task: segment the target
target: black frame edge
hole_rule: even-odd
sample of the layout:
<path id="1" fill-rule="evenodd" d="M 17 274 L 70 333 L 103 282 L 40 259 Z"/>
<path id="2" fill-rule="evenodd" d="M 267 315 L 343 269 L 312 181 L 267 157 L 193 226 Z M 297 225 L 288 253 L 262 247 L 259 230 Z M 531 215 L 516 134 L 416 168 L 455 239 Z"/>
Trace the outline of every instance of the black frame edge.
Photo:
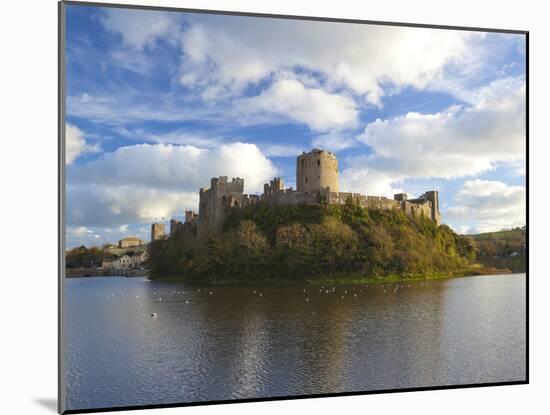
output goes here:
<path id="1" fill-rule="evenodd" d="M 119 8 L 160 11 L 186 12 L 191 13 L 228 15 L 244 17 L 253 17 L 296 20 L 302 20 L 326 22 L 334 22 L 358 24 L 363 24 L 412 27 L 421 28 L 472 31 L 501 33 L 518 34 L 527 34 L 528 30 L 506 29 L 479 27 L 470 27 L 451 25 L 442 25 L 415 23 L 384 21 L 367 20 L 344 18 L 333 18 L 318 16 L 309 16 L 261 13 L 212 9 L 213 10 L 205 9 L 183 8 L 163 6 L 153 6 L 134 4 L 107 3 L 97 2 L 90 2 L 74 0 L 62 0 L 67 5 L 71 5 L 95 7 Z"/>
<path id="2" fill-rule="evenodd" d="M 65 372 L 63 340 L 64 336 L 63 327 L 63 283 L 65 276 L 65 222 L 64 218 L 65 206 L 65 96 L 66 92 L 65 83 L 65 35 L 66 23 L 65 2 L 61 1 L 58 4 L 58 118 L 58 230 L 58 287 L 57 291 L 58 295 L 58 325 L 57 329 L 58 335 L 58 375 L 57 384 L 58 388 L 57 401 L 57 409 L 58 413 L 65 413 L 65 393 L 66 389 L 65 378 Z"/>
<path id="3" fill-rule="evenodd" d="M 321 394 L 286 396 L 279 396 L 263 398 L 203 401 L 182 403 L 165 404 L 143 405 L 113 407 L 67 410 L 62 414 L 72 414 L 125 411 L 130 410 L 143 410 L 173 408 L 216 405 L 227 404 L 234 404 L 260 402 L 267 402 L 293 400 L 338 397 L 360 396 L 371 395 L 397 393 L 404 393 L 428 391 L 446 390 L 467 389 L 485 387 L 525 385 L 528 381 L 514 381 L 510 382 L 504 382 L 472 384 L 435 386 L 399 389 L 387 389 L 368 391 L 349 392 Z"/>

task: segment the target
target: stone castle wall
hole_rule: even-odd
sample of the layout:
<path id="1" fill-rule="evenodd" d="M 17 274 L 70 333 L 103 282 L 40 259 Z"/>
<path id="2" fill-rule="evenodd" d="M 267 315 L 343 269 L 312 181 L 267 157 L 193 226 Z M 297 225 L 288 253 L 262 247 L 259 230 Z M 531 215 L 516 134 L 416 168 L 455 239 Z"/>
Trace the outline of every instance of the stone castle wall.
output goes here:
<path id="1" fill-rule="evenodd" d="M 345 204 L 348 199 L 350 198 L 361 206 L 365 208 L 393 209 L 400 208 L 400 203 L 396 200 L 378 196 L 368 196 L 357 193 L 343 192 L 329 192 L 325 191 L 321 193 L 328 204 Z"/>
<path id="2" fill-rule="evenodd" d="M 211 179 L 211 187 L 208 189 L 200 189 L 199 200 L 198 235 L 200 239 L 207 239 L 209 236 L 221 233 L 229 208 L 238 206 L 242 198 L 244 187 L 244 180 L 240 178 L 234 178 L 229 182 L 226 176 Z"/>
<path id="3" fill-rule="evenodd" d="M 321 197 L 329 204 L 344 204 L 350 198 L 364 208 L 379 209 L 401 209 L 405 214 L 413 216 L 422 216 L 430 218 L 439 224 L 440 216 L 438 210 L 436 216 L 434 216 L 434 205 L 431 200 L 427 199 L 426 195 L 428 192 L 420 198 L 408 201 L 405 194 L 398 194 L 394 195 L 394 199 L 378 196 L 369 196 L 356 193 L 342 192 L 330 192 L 325 188 L 321 193 Z M 437 191 L 434 196 L 437 198 Z"/>
<path id="4" fill-rule="evenodd" d="M 244 183 L 242 179 L 237 178 L 229 182 L 226 177 L 212 179 L 213 187 L 207 190 L 201 189 L 198 219 L 196 214 L 186 214 L 186 218 L 194 218 L 184 224 L 178 223 L 171 225 L 171 236 L 173 233 L 172 228 L 179 229 L 188 233 L 192 231 L 202 240 L 221 233 L 227 216 L 232 210 L 255 205 L 261 205 L 269 207 L 275 207 L 306 204 L 345 204 L 350 198 L 364 208 L 379 209 L 398 209 L 411 216 L 422 216 L 432 219 L 439 225 L 441 218 L 438 208 L 438 195 L 436 191 L 427 192 L 419 198 L 408 200 L 405 194 L 396 194 L 393 199 L 377 196 L 371 196 L 348 192 L 332 192 L 330 188 L 325 188 L 318 191 L 302 192 L 290 188 L 284 189 L 283 183 L 280 178 L 276 178 L 269 183 L 264 185 L 264 193 L 260 195 L 248 194 L 243 194 Z"/>
<path id="5" fill-rule="evenodd" d="M 187 249 L 193 249 L 197 247 L 198 231 L 199 227 L 198 224 L 198 215 L 192 211 L 185 211 L 185 222 L 180 221 L 176 219 L 171 219 L 170 224 L 170 238 L 179 238 L 184 242 L 184 246 Z"/>
<path id="6" fill-rule="evenodd" d="M 211 179 L 211 185 L 209 189 L 200 188 L 199 215 L 191 211 L 185 211 L 185 223 L 172 219 L 170 223 L 170 236 L 180 234 L 190 239 L 197 238 L 202 241 L 221 233 L 226 219 L 232 210 L 255 205 L 273 207 L 306 204 L 345 204 L 350 198 L 364 208 L 381 209 L 399 209 L 408 215 L 429 217 L 439 225 L 441 221 L 437 191 L 429 191 L 418 198 L 409 200 L 405 193 L 395 194 L 393 199 L 377 196 L 371 196 L 354 193 L 338 191 L 338 161 L 335 155 L 327 151 L 315 149 L 297 157 L 297 190 L 290 188 L 285 189 L 282 179 L 277 177 L 264 185 L 264 191 L 262 195 L 244 194 L 244 179 L 234 177 L 230 182 L 226 176 Z"/>

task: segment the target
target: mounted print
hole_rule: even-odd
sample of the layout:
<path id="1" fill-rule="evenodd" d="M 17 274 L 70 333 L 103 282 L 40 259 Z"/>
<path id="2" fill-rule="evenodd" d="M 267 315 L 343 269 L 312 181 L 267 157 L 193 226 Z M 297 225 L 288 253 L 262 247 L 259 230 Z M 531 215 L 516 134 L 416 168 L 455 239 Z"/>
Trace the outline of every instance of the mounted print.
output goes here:
<path id="1" fill-rule="evenodd" d="M 519 31 L 119 5 L 60 2 L 60 105 L 60 266 L 59 411 L 67 413 L 388 392 L 527 383 L 527 289 L 528 283 L 527 158 L 528 33 Z"/>

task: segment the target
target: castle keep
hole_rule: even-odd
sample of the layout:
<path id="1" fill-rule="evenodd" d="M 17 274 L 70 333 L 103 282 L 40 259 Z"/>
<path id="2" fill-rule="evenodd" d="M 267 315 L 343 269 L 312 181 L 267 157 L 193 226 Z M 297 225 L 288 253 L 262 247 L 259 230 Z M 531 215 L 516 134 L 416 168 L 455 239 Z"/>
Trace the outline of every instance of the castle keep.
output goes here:
<path id="1" fill-rule="evenodd" d="M 153 223 L 151 226 L 151 241 L 153 241 L 165 238 L 165 225 L 162 223 Z"/>
<path id="2" fill-rule="evenodd" d="M 310 153 L 303 153 L 297 157 L 296 180 L 297 189 L 285 188 L 282 179 L 277 177 L 265 184 L 263 194 L 259 195 L 244 194 L 244 178 L 233 178 L 230 182 L 226 176 L 211 179 L 210 189 L 200 188 L 199 211 L 198 215 L 192 211 L 185 211 L 185 223 L 172 219 L 170 223 L 170 237 L 180 232 L 203 241 L 222 232 L 225 220 L 232 210 L 259 204 L 272 207 L 305 204 L 344 204 L 349 198 L 364 208 L 389 209 L 398 209 L 409 215 L 428 217 L 439 225 L 441 221 L 437 191 L 428 191 L 416 199 L 409 199 L 406 193 L 395 194 L 393 199 L 377 196 L 370 196 L 348 192 L 339 192 L 338 181 L 338 161 L 334 153 L 314 148 Z"/>
<path id="3" fill-rule="evenodd" d="M 303 152 L 297 159 L 296 178 L 297 192 L 315 192 L 328 187 L 333 192 L 338 192 L 338 161 L 335 155 L 331 152 L 315 149 L 308 153 Z"/>

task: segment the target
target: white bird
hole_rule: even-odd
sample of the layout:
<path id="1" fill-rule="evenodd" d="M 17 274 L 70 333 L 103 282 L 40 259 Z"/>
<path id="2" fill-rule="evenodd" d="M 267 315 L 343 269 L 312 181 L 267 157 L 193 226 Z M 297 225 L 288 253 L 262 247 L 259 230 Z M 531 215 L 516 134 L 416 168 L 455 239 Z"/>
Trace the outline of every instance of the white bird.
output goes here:
<path id="1" fill-rule="evenodd" d="M 151 317 L 157 317 L 157 313 L 156 312 L 152 312 L 154 313 L 151 313 Z"/>

